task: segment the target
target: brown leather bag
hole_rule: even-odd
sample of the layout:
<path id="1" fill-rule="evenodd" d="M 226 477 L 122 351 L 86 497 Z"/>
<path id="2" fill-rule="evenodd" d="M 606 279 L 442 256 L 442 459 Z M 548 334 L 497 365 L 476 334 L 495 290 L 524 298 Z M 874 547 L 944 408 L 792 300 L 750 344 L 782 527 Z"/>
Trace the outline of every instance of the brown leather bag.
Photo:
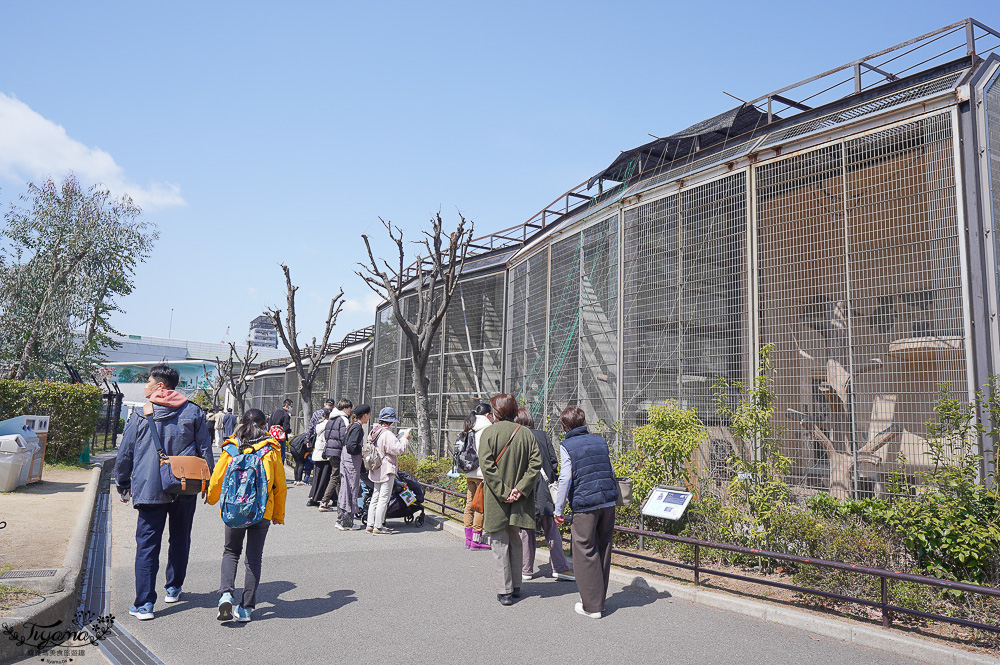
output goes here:
<path id="1" fill-rule="evenodd" d="M 206 495 L 211 477 L 211 472 L 205 459 L 197 456 L 169 456 L 165 454 L 158 430 L 153 419 L 153 412 L 152 403 L 148 402 L 143 405 L 143 412 L 145 416 L 156 447 L 159 459 L 159 473 L 162 487 L 164 492 L 175 495 Z"/>
<path id="2" fill-rule="evenodd" d="M 470 507 L 475 512 L 484 513 L 484 498 L 483 489 L 485 484 L 485 480 L 478 485 L 478 486 L 471 502 Z M 509 446 L 521 426 L 517 425 L 509 440 L 497 457 L 496 462 L 499 462 L 500 459 Z"/>

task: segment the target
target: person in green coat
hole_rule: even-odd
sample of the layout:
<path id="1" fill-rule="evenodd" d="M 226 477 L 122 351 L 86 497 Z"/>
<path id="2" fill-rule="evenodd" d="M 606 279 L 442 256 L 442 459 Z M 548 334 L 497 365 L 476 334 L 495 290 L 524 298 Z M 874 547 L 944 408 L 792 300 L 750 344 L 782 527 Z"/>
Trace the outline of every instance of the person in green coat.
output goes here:
<path id="1" fill-rule="evenodd" d="M 489 533 L 491 547 L 496 565 L 497 598 L 502 605 L 509 606 L 520 596 L 522 552 L 519 529 L 535 529 L 535 504 L 534 489 L 542 461 L 533 435 L 530 430 L 514 423 L 518 408 L 517 400 L 511 394 L 498 394 L 490 399 L 492 413 L 488 416 L 493 423 L 481 433 L 479 448 L 480 467 L 484 478 L 484 516 L 483 531 Z"/>

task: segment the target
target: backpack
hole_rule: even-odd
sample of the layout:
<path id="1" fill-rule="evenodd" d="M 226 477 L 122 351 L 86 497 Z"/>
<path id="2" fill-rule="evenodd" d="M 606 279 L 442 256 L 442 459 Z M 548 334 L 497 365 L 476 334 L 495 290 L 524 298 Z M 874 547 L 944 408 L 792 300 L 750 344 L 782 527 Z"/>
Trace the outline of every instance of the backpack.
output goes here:
<path id="1" fill-rule="evenodd" d="M 363 444 L 361 452 L 365 468 L 369 471 L 377 470 L 381 465 L 383 457 L 377 446 L 377 440 L 382 431 L 388 428 L 381 426 L 377 426 L 372 431 Z"/>
<path id="2" fill-rule="evenodd" d="M 244 528 L 254 525 L 264 519 L 268 498 L 268 482 L 263 462 L 264 457 L 270 449 L 270 439 L 257 445 L 244 445 L 241 449 L 232 443 L 222 447 L 232 458 L 225 472 L 222 483 L 220 508 L 223 521 L 230 528 Z"/>
<path id="3" fill-rule="evenodd" d="M 477 453 L 475 441 L 476 432 L 470 430 L 467 435 L 464 441 L 460 438 L 455 442 L 453 456 L 457 470 L 463 473 L 469 473 L 475 471 L 479 466 L 479 459 Z"/>
<path id="4" fill-rule="evenodd" d="M 307 434 L 300 434 L 291 440 L 288 445 L 289 449 L 295 456 L 304 457 L 308 450 L 309 444 L 309 438 Z"/>

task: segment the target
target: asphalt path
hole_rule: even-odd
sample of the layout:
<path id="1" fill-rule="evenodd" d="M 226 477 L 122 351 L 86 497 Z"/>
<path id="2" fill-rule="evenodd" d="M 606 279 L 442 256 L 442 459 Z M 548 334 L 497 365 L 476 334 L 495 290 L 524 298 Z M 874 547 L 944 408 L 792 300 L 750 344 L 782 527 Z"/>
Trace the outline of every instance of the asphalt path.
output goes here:
<path id="1" fill-rule="evenodd" d="M 167 605 L 161 599 L 167 543 L 164 539 L 154 621 L 139 621 L 127 613 L 134 593 L 135 510 L 113 498 L 112 611 L 127 630 L 168 665 L 196 663 L 353 663 L 398 662 L 414 665 L 426 663 L 572 663 L 783 664 L 838 665 L 909 664 L 917 661 L 681 600 L 640 587 L 611 584 L 605 617 L 596 621 L 574 613 L 574 603 L 579 599 L 575 583 L 537 577 L 522 584 L 523 598 L 510 608 L 499 605 L 492 583 L 492 554 L 465 550 L 461 541 L 428 522 L 419 529 L 391 519 L 396 535 L 384 536 L 334 530 L 335 514 L 305 507 L 307 487 L 289 487 L 286 525 L 272 525 L 267 540 L 257 607 L 249 624 L 216 621 L 223 529 L 216 507 L 201 505 L 196 515 L 190 563 L 181 601 Z M 236 584 L 242 584 L 242 562 Z M 550 573 L 547 563 L 539 570 Z"/>

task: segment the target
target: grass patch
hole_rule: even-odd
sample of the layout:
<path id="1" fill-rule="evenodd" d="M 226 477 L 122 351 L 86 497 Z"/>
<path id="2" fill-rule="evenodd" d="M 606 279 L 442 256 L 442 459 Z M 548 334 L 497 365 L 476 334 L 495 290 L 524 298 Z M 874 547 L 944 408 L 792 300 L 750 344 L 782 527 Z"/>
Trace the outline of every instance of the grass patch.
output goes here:
<path id="1" fill-rule="evenodd" d="M 18 587 L 0 586 L 0 615 L 6 614 L 10 610 L 38 594 L 30 590 Z M 14 568 L 10 564 L 0 565 L 0 575 Z"/>

